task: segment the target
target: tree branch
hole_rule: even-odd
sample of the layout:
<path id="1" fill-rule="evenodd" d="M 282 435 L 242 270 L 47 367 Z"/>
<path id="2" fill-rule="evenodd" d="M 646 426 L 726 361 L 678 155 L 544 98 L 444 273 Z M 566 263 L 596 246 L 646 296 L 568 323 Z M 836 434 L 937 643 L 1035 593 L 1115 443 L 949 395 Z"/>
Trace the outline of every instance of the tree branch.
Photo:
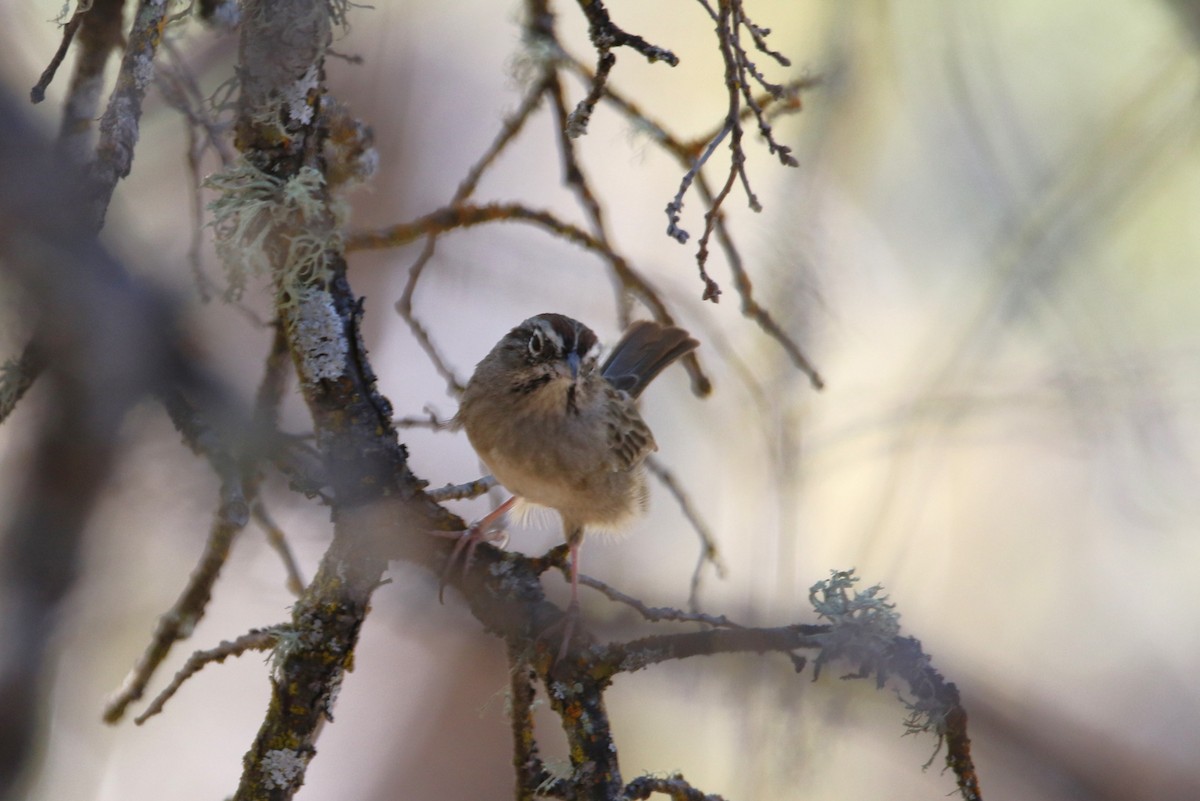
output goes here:
<path id="1" fill-rule="evenodd" d="M 255 629 L 232 641 L 224 641 L 214 648 L 193 653 L 168 685 L 134 721 L 138 725 L 142 725 L 151 717 L 160 713 L 167 703 L 182 686 L 185 681 L 197 673 L 205 666 L 212 663 L 223 663 L 225 659 L 231 656 L 239 656 L 248 651 L 263 651 L 271 649 L 282 635 L 277 627 L 272 629 Z"/>
<path id="2" fill-rule="evenodd" d="M 78 570 L 84 525 L 109 476 L 117 454 L 116 433 L 127 410 L 140 399 L 177 380 L 186 369 L 174 325 L 173 309 L 163 296 L 132 277 L 97 244 L 81 190 L 82 178 L 33 132 L 19 110 L 0 97 L 0 264 L 26 293 L 33 332 L 30 348 L 44 367 L 44 379 L 51 384 L 38 423 L 30 459 L 0 536 L 0 584 L 6 595 L 0 607 L 0 630 L 5 631 L 5 658 L 0 661 L 0 796 L 6 799 L 31 758 L 35 732 L 45 706 L 39 703 L 44 682 L 55 672 L 48 662 L 60 601 L 68 594 Z"/>
<path id="3" fill-rule="evenodd" d="M 129 174 L 138 137 L 143 98 L 154 74 L 154 60 L 166 21 L 169 4 L 161 0 L 139 0 L 114 89 L 99 126 L 100 138 L 91 172 L 91 183 L 96 228 L 102 228 L 108 206 L 117 183 Z"/>

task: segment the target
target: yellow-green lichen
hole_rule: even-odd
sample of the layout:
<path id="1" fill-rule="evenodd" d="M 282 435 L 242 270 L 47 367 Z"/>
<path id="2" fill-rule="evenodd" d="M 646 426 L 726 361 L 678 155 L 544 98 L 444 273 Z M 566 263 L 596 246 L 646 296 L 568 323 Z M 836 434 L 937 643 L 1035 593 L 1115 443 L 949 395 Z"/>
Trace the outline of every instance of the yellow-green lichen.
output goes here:
<path id="1" fill-rule="evenodd" d="M 209 177 L 204 185 L 221 193 L 210 204 L 216 251 L 225 269 L 227 279 L 226 300 L 240 300 L 251 277 L 270 276 L 276 288 L 278 305 L 285 308 L 293 306 L 304 288 L 324 284 L 331 275 L 331 255 L 341 251 L 341 235 L 332 223 L 325 197 L 325 182 L 321 172 L 304 166 L 292 177 L 285 179 L 265 173 L 243 158 L 230 167 Z"/>

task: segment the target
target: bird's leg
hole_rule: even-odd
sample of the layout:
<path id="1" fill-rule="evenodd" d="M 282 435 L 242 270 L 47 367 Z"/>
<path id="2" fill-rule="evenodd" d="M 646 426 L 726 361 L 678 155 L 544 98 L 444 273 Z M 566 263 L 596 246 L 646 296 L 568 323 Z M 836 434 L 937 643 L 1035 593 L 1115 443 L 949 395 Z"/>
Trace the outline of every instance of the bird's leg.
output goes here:
<path id="1" fill-rule="evenodd" d="M 439 584 L 439 603 L 443 603 L 443 594 L 450 572 L 461 556 L 465 554 L 463 561 L 463 570 L 464 576 L 470 565 L 476 548 L 480 542 L 496 543 L 507 537 L 503 531 L 492 531 L 493 526 L 506 514 L 516 501 L 516 496 L 512 496 L 483 517 L 473 523 L 465 530 L 459 532 L 451 531 L 434 531 L 433 535 L 457 539 L 457 541 L 444 569 Z"/>
<path id="2" fill-rule="evenodd" d="M 563 635 L 556 661 L 560 661 L 565 658 L 573 631 L 580 614 L 580 606 L 578 598 L 578 585 L 580 550 L 581 538 L 575 538 L 569 543 L 571 564 L 571 599 L 563 623 Z"/>
<path id="3" fill-rule="evenodd" d="M 563 617 L 540 632 L 536 638 L 540 641 L 549 640 L 553 634 L 561 633 L 561 643 L 554 661 L 555 665 L 566 657 L 571 639 L 580 615 L 580 606 L 578 598 L 578 586 L 580 551 L 583 537 L 583 528 L 571 526 L 566 530 L 570 557 L 571 600 Z"/>

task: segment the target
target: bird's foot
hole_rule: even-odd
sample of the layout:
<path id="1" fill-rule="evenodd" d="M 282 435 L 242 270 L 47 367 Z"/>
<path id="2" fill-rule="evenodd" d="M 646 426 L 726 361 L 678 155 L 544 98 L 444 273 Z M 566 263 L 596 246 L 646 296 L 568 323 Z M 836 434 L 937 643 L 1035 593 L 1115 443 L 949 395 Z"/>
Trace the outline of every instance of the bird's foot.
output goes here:
<path id="1" fill-rule="evenodd" d="M 438 595 L 439 603 L 443 602 L 444 590 L 451 572 L 461 557 L 464 576 L 471 565 L 475 550 L 481 542 L 502 546 L 507 542 L 507 533 L 495 527 L 512 505 L 515 498 L 510 499 L 462 531 L 432 531 L 432 535 L 457 540 L 440 578 Z"/>

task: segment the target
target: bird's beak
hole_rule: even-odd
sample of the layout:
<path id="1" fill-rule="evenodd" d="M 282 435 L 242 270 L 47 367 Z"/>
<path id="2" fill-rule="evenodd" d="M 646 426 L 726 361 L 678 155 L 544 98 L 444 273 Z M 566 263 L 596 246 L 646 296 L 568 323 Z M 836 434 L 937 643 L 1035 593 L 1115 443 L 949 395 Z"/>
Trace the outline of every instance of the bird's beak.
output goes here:
<path id="1" fill-rule="evenodd" d="M 567 364 L 569 368 L 572 380 L 578 379 L 578 377 L 581 361 L 579 354 L 575 352 L 572 352 L 567 355 Z"/>

